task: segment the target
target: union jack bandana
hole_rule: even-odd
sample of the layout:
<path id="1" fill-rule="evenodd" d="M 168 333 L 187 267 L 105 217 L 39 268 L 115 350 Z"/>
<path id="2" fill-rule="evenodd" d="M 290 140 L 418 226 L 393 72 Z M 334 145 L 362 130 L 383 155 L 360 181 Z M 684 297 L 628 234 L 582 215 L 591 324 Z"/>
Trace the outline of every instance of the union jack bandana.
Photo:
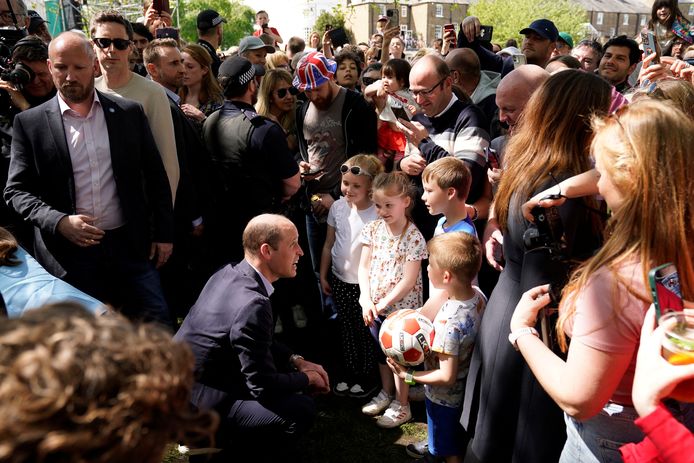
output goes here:
<path id="1" fill-rule="evenodd" d="M 296 74 L 292 82 L 293 86 L 301 91 L 312 90 L 332 79 L 337 67 L 336 61 L 327 58 L 320 52 L 311 52 L 302 58 L 299 62 L 297 67 Z"/>

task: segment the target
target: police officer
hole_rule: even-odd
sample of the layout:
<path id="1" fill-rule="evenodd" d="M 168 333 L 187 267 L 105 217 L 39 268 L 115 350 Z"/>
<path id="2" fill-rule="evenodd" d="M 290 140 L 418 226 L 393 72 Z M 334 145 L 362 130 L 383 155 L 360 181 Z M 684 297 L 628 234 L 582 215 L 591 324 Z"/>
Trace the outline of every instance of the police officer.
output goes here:
<path id="1" fill-rule="evenodd" d="M 283 204 L 297 192 L 300 186 L 300 177 L 298 165 L 287 145 L 286 134 L 279 124 L 256 113 L 253 106 L 256 102 L 260 77 L 265 73 L 261 65 L 254 65 L 244 57 L 236 56 L 224 61 L 219 70 L 219 81 L 223 88 L 226 101 L 221 109 L 207 118 L 203 127 L 203 137 L 211 156 L 215 177 L 212 189 L 220 203 L 211 232 L 215 251 L 222 264 L 243 258 L 241 239 L 244 228 L 252 217 L 267 212 L 282 212 Z"/>

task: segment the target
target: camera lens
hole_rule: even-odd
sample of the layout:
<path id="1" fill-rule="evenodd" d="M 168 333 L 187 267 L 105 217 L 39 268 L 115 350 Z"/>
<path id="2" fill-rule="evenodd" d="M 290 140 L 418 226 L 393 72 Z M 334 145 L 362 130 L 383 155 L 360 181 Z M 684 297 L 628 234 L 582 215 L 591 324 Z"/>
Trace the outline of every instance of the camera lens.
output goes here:
<path id="1" fill-rule="evenodd" d="M 34 77 L 34 73 L 32 69 L 20 62 L 16 64 L 14 68 L 7 72 L 3 73 L 0 77 L 2 80 L 10 82 L 16 85 L 21 85 L 28 84 Z"/>

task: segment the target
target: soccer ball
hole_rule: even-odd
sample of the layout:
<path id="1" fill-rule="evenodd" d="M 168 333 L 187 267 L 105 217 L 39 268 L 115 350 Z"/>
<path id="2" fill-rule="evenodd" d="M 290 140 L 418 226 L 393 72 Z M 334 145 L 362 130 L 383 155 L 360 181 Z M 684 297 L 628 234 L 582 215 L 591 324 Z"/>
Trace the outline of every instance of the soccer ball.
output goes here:
<path id="1" fill-rule="evenodd" d="M 400 364 L 406 366 L 415 366 L 421 364 L 430 351 L 430 347 L 434 339 L 434 324 L 426 317 L 413 309 L 402 309 L 391 314 L 384 320 L 379 333 L 379 342 L 385 355 Z"/>

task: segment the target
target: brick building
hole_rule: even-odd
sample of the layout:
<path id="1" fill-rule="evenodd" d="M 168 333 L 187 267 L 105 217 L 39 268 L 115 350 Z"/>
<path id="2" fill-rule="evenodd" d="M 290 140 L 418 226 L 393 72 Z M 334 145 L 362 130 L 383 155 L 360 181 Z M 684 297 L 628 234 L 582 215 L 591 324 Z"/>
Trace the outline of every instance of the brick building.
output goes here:
<path id="1" fill-rule="evenodd" d="M 471 0 L 456 1 L 452 0 L 401 0 L 396 3 L 376 0 L 341 0 L 342 5 L 348 10 L 346 26 L 352 30 L 358 42 L 368 42 L 369 37 L 376 31 L 376 21 L 380 15 L 386 15 L 389 9 L 398 15 L 400 27 L 404 34 L 407 43 L 417 47 L 422 46 L 431 46 L 434 39 L 442 37 L 443 24 L 452 23 L 460 24 L 466 15 Z M 617 35 L 626 35 L 630 37 L 636 37 L 649 21 L 653 2 L 649 0 L 573 0 L 586 9 L 589 22 L 602 41 Z M 679 1 L 680 9 L 689 20 L 694 22 L 694 0 Z"/>

